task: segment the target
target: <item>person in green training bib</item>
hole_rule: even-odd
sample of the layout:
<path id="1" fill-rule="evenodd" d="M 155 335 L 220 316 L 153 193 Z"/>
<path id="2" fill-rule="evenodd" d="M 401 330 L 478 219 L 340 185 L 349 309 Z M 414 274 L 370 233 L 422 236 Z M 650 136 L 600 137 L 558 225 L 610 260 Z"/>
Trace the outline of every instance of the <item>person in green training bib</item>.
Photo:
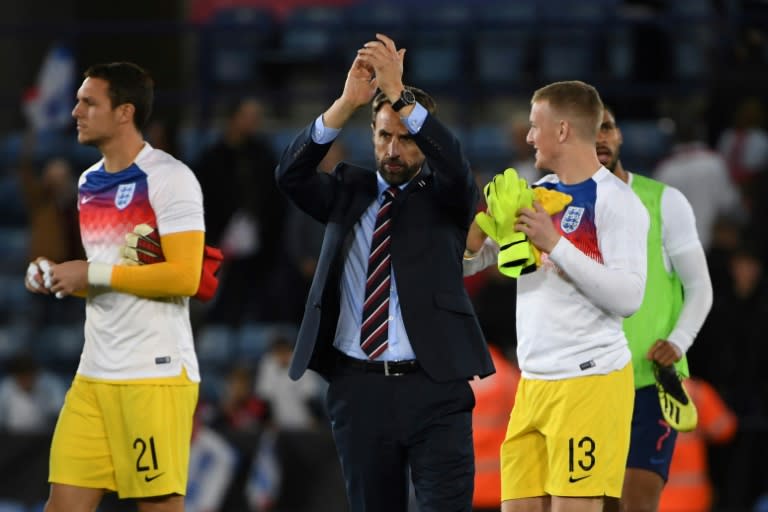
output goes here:
<path id="1" fill-rule="evenodd" d="M 663 414 L 657 390 L 655 371 L 672 366 L 681 377 L 689 377 L 685 354 L 703 324 L 712 305 L 712 288 L 704 251 L 698 237 L 693 211 L 687 199 L 679 190 L 652 179 L 625 171 L 619 158 L 622 136 L 612 111 L 606 106 L 596 142 L 597 155 L 601 163 L 631 187 L 648 211 L 650 218 L 647 245 L 647 278 L 644 298 L 639 311 L 624 320 L 623 327 L 631 349 L 636 391 L 631 431 L 630 449 L 621 500 L 608 498 L 605 505 L 605 511 L 656 511 L 663 488 L 667 480 L 677 432 Z"/>

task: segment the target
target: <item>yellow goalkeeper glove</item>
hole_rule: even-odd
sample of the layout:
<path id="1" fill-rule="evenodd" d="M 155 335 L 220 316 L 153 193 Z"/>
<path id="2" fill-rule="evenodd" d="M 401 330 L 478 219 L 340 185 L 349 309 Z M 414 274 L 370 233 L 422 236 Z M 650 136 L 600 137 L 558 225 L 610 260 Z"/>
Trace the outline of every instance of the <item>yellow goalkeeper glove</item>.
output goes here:
<path id="1" fill-rule="evenodd" d="M 521 193 L 528 190 L 527 182 L 519 177 L 515 169 L 509 168 L 502 173 L 497 175 L 484 188 L 487 205 L 487 212 L 479 212 L 475 218 L 477 224 L 488 236 L 498 243 L 500 250 L 497 264 L 501 273 L 509 277 L 517 278 L 521 274 L 524 265 L 531 257 L 531 244 L 525 234 L 515 230 L 515 225 L 517 221 L 517 211 L 520 206 Z"/>

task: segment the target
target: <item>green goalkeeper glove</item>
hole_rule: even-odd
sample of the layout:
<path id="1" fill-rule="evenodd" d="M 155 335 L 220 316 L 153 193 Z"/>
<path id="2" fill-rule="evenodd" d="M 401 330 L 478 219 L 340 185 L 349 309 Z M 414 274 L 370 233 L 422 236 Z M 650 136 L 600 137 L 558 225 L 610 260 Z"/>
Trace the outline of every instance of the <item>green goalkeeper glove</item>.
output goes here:
<path id="1" fill-rule="evenodd" d="M 525 234 L 515 230 L 515 225 L 517 221 L 517 211 L 520 206 L 521 193 L 525 194 L 529 190 L 526 181 L 518 176 L 516 170 L 508 167 L 503 173 L 496 175 L 492 181 L 484 188 L 487 205 L 487 212 L 479 212 L 474 219 L 482 231 L 499 244 L 500 250 L 498 258 L 498 267 L 501 273 L 509 277 L 518 278 L 526 263 L 531 257 L 532 246 Z"/>

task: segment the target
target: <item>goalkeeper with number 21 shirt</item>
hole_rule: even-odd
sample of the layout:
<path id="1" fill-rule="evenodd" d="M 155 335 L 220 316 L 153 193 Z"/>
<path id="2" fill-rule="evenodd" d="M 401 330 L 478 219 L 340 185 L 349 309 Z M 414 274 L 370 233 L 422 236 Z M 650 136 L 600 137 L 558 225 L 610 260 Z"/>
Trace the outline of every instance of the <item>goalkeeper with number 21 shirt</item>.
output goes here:
<path id="1" fill-rule="evenodd" d="M 78 369 L 58 419 L 51 447 L 49 480 L 52 488 L 45 512 L 95 511 L 105 492 L 117 492 L 119 497 L 135 499 L 140 510 L 183 511 L 193 418 L 198 396 L 199 375 L 189 316 L 189 299 L 215 281 L 215 276 L 204 272 L 204 218 L 201 188 L 188 166 L 145 142 L 141 130 L 151 113 L 154 81 L 146 71 L 133 63 L 117 62 L 90 66 L 79 89 L 72 114 L 77 123 L 78 142 L 98 148 L 104 157 L 80 176 L 78 202 L 81 232 L 88 261 L 52 262 L 41 255 L 29 265 L 25 283 L 31 292 L 63 297 L 72 294 L 86 299 L 85 341 Z"/>

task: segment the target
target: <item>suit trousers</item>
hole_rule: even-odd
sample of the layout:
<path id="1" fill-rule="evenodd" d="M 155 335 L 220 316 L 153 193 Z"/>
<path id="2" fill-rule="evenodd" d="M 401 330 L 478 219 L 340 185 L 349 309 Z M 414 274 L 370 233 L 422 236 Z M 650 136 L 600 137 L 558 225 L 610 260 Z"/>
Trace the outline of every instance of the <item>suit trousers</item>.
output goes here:
<path id="1" fill-rule="evenodd" d="M 474 396 L 468 381 L 434 382 L 421 369 L 393 376 L 365 370 L 361 364 L 349 364 L 341 357 L 329 379 L 327 403 L 333 434 L 346 484 L 346 490 L 352 512 L 406 512 L 408 508 L 409 470 L 415 490 L 420 512 L 470 512 L 474 482 L 474 455 L 472 433 L 472 410 L 475 404 Z"/>

